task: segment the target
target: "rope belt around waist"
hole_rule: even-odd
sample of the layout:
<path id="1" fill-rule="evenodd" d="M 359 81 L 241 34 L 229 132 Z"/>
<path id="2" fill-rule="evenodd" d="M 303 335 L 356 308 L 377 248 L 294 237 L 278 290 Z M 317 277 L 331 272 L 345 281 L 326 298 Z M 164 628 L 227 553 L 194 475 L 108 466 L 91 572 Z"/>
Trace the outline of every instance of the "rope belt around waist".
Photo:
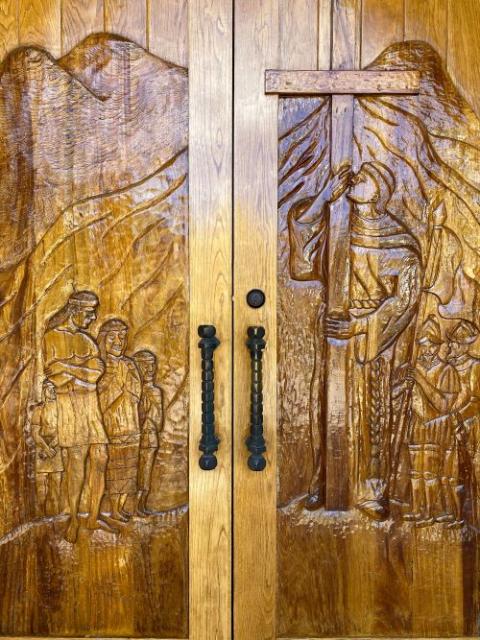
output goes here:
<path id="1" fill-rule="evenodd" d="M 350 304 L 352 309 L 361 309 L 372 310 L 376 309 L 381 306 L 385 299 L 373 299 L 363 300 L 353 299 Z"/>

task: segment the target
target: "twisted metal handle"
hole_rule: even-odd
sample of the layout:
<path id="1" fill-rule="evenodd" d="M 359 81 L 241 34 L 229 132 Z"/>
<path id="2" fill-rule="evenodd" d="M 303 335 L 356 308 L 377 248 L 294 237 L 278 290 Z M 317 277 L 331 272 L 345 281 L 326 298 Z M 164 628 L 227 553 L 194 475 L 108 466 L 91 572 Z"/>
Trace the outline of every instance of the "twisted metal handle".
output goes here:
<path id="1" fill-rule="evenodd" d="M 216 336 L 216 328 L 211 325 L 200 325 L 198 328 L 198 334 L 201 339 L 198 344 L 201 350 L 202 366 L 202 433 L 199 448 L 202 454 L 199 460 L 199 466 L 204 470 L 212 470 L 216 468 L 217 464 L 217 459 L 215 455 L 220 441 L 215 432 L 214 389 L 214 360 L 213 358 L 214 350 L 219 346 L 220 342 Z"/>
<path id="2" fill-rule="evenodd" d="M 266 444 L 263 433 L 263 380 L 262 361 L 263 351 L 266 345 L 264 338 L 265 334 L 265 327 L 257 326 L 250 326 L 247 331 L 248 339 L 246 344 L 250 351 L 251 363 L 251 393 L 250 416 L 250 434 L 246 441 L 247 448 L 251 455 L 248 457 L 248 466 L 253 471 L 262 471 L 266 465 L 266 461 L 263 455 L 266 451 Z"/>

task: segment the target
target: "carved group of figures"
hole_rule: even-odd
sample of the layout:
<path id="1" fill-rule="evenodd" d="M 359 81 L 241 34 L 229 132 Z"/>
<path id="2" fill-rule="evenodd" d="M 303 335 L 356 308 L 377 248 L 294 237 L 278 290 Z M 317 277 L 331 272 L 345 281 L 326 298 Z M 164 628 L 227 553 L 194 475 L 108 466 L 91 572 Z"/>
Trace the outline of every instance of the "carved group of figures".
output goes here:
<path id="1" fill-rule="evenodd" d="M 346 471 L 356 479 L 351 503 L 369 517 L 380 520 L 396 514 L 421 526 L 441 522 L 451 527 L 463 526 L 465 499 L 470 501 L 469 511 L 476 522 L 477 488 L 480 484 L 480 362 L 472 350 L 479 334 L 473 306 L 457 304 L 456 312 L 445 319 L 441 312 L 439 287 L 458 278 L 459 268 L 451 248 L 458 240 L 445 224 L 447 214 L 444 193 L 440 190 L 428 206 L 429 229 L 428 256 L 424 259 L 419 241 L 399 217 L 390 213 L 389 204 L 396 182 L 392 170 L 380 161 L 365 162 L 355 174 L 347 166 L 330 175 L 316 195 L 293 203 L 288 214 L 291 276 L 297 280 L 321 280 L 328 286 L 327 242 L 329 204 L 344 196 L 349 199 L 351 212 L 349 310 L 345 315 L 329 314 L 327 298 L 321 305 L 318 315 L 315 357 L 320 371 L 319 395 L 311 397 L 312 406 L 320 407 L 311 424 L 314 447 L 314 472 L 305 505 L 310 511 L 325 506 L 325 436 L 329 420 L 324 393 L 326 376 L 325 361 L 327 349 L 337 341 L 347 342 L 349 351 L 348 363 L 350 432 L 355 452 L 353 467 Z M 463 301 L 469 299 L 468 292 L 463 289 Z"/>
<path id="2" fill-rule="evenodd" d="M 127 356 L 128 325 L 117 317 L 102 323 L 96 340 L 87 330 L 96 319 L 99 301 L 94 292 L 78 291 L 70 296 L 66 305 L 50 318 L 43 337 L 43 361 L 45 376 L 41 402 L 32 408 L 30 419 L 31 430 L 36 448 L 36 476 L 38 509 L 40 515 L 52 515 L 62 510 L 65 499 L 70 521 L 65 536 L 69 542 L 76 542 L 80 523 L 79 512 L 81 501 L 88 504 L 87 528 L 114 532 L 134 514 L 145 517 L 151 513 L 147 508 L 153 469 L 159 446 L 159 437 L 164 423 L 162 391 L 156 384 L 157 358 L 150 350 L 139 350 L 131 357 Z M 109 512 L 100 511 L 108 498 Z M 126 502 L 130 498 L 130 513 L 126 511 Z"/>

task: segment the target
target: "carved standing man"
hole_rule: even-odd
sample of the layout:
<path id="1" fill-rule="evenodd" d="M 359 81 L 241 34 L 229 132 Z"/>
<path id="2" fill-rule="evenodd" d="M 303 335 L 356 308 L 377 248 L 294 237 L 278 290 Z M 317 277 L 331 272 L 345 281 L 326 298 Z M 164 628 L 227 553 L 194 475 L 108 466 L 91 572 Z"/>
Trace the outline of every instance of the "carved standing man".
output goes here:
<path id="1" fill-rule="evenodd" d="M 353 420 L 352 431 L 356 436 L 356 446 L 359 458 L 358 469 L 357 506 L 372 518 L 382 519 L 388 516 L 388 481 L 391 464 L 391 397 L 390 380 L 397 340 L 415 316 L 421 285 L 421 261 L 419 245 L 408 229 L 388 212 L 388 205 L 395 187 L 395 178 L 386 166 L 376 161 L 363 164 L 359 172 L 353 176 L 344 168 L 327 182 L 316 197 L 294 204 L 289 212 L 290 262 L 292 277 L 303 280 L 326 280 L 326 246 L 329 204 L 339 197 L 348 189 L 348 196 L 352 204 L 350 312 L 349 320 L 324 317 L 324 335 L 341 339 L 353 339 L 351 343 L 353 366 L 350 393 Z M 322 506 L 321 481 L 312 486 L 305 506 L 311 510 Z M 325 429 L 328 416 L 324 416 L 317 428 Z M 323 473 L 316 468 L 314 478 L 321 478 Z M 317 456 L 317 464 L 323 464 L 322 456 Z"/>
<path id="2" fill-rule="evenodd" d="M 140 429 L 138 411 L 141 394 L 141 383 L 140 376 L 134 361 L 126 356 L 128 327 L 121 319 L 113 319 L 104 323 L 100 329 L 98 339 L 101 355 L 105 365 L 105 372 L 99 383 L 99 398 L 109 440 L 109 456 L 106 485 L 112 508 L 112 518 L 122 522 L 128 522 L 129 515 L 124 508 L 128 497 L 135 497 L 137 489 L 137 472 L 139 457 Z"/>
<path id="3" fill-rule="evenodd" d="M 45 379 L 42 390 L 42 402 L 33 407 L 30 420 L 32 434 L 36 449 L 36 489 L 38 512 L 40 516 L 55 515 L 60 512 L 60 500 L 63 465 L 58 438 L 58 417 L 55 387 L 52 382 Z"/>
<path id="4" fill-rule="evenodd" d="M 159 437 L 164 425 L 164 416 L 162 390 L 154 383 L 157 370 L 157 358 L 150 350 L 137 351 L 133 356 L 138 368 L 142 382 L 142 393 L 139 408 L 139 414 L 141 434 L 139 467 L 138 471 L 137 514 L 144 517 L 150 514 L 147 505 L 148 498 L 151 488 L 152 475 L 154 464 L 159 446 Z"/>
<path id="5" fill-rule="evenodd" d="M 72 293 L 66 305 L 49 320 L 43 341 L 45 373 L 56 389 L 58 416 L 58 441 L 65 454 L 66 485 L 70 512 L 70 522 L 65 536 L 68 542 L 76 542 L 79 526 L 78 509 L 85 482 L 86 469 L 88 461 L 89 515 L 86 526 L 91 529 L 101 528 L 112 531 L 108 524 L 98 517 L 105 484 L 105 469 L 107 461 L 107 436 L 104 429 L 97 394 L 97 382 L 103 373 L 104 368 L 97 345 L 87 329 L 96 318 L 99 301 L 94 293 L 86 291 Z"/>

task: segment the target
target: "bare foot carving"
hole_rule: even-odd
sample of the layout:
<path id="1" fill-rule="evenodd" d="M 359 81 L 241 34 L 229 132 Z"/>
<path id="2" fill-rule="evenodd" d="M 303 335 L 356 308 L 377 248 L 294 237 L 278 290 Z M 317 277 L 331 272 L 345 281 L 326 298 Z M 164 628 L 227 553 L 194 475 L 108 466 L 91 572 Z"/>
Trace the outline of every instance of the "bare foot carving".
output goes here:
<path id="1" fill-rule="evenodd" d="M 88 530 L 102 530 L 106 531 L 110 533 L 118 533 L 118 529 L 108 523 L 104 519 L 100 519 L 94 520 L 89 520 L 86 525 Z"/>
<path id="2" fill-rule="evenodd" d="M 78 536 L 79 524 L 77 519 L 71 518 L 68 526 L 65 533 L 64 537 L 66 541 L 72 544 L 75 544 Z"/>
<path id="3" fill-rule="evenodd" d="M 389 514 L 387 505 L 382 502 L 378 500 L 366 500 L 358 505 L 358 508 L 369 517 L 373 519 L 381 521 L 386 519 Z"/>

